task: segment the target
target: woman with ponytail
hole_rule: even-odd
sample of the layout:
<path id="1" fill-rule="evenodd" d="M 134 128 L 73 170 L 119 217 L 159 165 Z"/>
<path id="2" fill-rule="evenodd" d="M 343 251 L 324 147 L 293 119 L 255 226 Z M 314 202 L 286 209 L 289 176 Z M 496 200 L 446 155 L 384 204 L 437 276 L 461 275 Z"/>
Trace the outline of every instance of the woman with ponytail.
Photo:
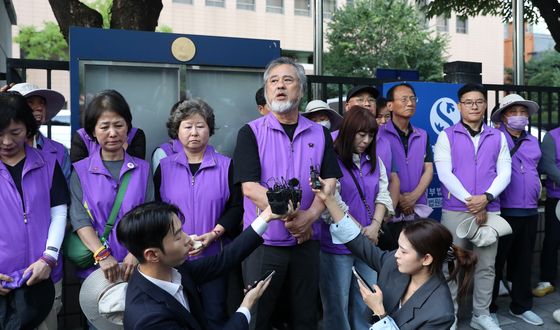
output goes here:
<path id="1" fill-rule="evenodd" d="M 398 239 L 398 249 L 394 251 L 382 251 L 361 233 L 353 218 L 342 210 L 332 192 L 325 184 L 322 189 L 313 191 L 326 205 L 334 222 L 329 228 L 334 242 L 343 243 L 356 256 L 378 272 L 378 279 L 373 292 L 358 279 L 363 300 L 373 312 L 375 322 L 369 329 L 449 329 L 455 321 L 453 302 L 446 282 L 456 278 L 462 272 L 462 279 L 458 295 L 463 296 L 467 293 L 477 259 L 473 253 L 453 245 L 453 237 L 447 228 L 435 221 L 426 219 L 410 224 L 404 228 Z M 445 263 L 450 267 L 450 278 L 445 279 L 442 268 Z"/>

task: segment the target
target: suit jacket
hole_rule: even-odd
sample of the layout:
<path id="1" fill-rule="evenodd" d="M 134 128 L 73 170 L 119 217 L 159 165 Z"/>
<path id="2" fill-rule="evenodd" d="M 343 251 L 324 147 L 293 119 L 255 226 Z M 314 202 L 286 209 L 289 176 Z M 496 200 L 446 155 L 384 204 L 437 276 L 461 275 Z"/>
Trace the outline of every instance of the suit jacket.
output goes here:
<path id="1" fill-rule="evenodd" d="M 379 273 L 377 283 L 383 292 L 383 302 L 386 312 L 395 322 L 400 329 L 432 329 L 436 330 L 449 329 L 455 320 L 452 298 L 447 284 L 441 272 L 436 273 L 414 293 L 404 305 L 399 309 L 400 300 L 404 294 L 411 278 L 408 274 L 400 273 L 395 262 L 395 251 L 384 251 L 375 246 L 365 236 L 360 234 L 354 239 L 346 244 L 350 251 Z"/>
<path id="2" fill-rule="evenodd" d="M 208 328 L 197 286 L 214 279 L 224 274 L 244 259 L 257 247 L 262 243 L 262 239 L 250 226 L 231 243 L 226 246 L 223 252 L 217 255 L 185 262 L 177 268 L 182 276 L 182 285 L 191 312 L 186 309 L 172 296 L 148 280 L 137 271 L 133 272 L 127 288 L 126 299 L 126 306 L 124 314 L 124 329 L 184 329 L 203 330 Z M 224 328 L 228 330 L 241 330 L 248 329 L 248 323 L 246 318 L 242 313 L 236 312 L 230 319 Z"/>

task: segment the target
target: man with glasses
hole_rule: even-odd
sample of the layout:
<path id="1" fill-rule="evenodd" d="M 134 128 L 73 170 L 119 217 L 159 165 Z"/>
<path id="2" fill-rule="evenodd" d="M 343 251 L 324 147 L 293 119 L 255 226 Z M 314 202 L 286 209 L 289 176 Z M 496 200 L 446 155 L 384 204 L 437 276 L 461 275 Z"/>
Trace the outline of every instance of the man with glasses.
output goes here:
<path id="1" fill-rule="evenodd" d="M 346 99 L 345 112 L 349 111 L 349 109 L 356 105 L 360 106 L 369 110 L 375 115 L 376 111 L 376 99 L 379 95 L 379 91 L 375 88 L 371 86 L 364 85 L 360 85 L 354 87 L 348 91 Z"/>
<path id="2" fill-rule="evenodd" d="M 398 204 L 395 208 L 396 215 L 389 224 L 393 237 L 397 240 L 403 227 L 407 221 L 412 221 L 419 217 L 428 217 L 432 210 L 427 205 L 426 190 L 432 180 L 433 172 L 433 155 L 426 130 L 412 126 L 410 122 L 416 111 L 417 99 L 414 89 L 410 84 L 400 83 L 390 88 L 387 93 L 387 106 L 393 118 L 380 128 L 379 134 L 388 140 L 393 154 L 393 161 L 396 163 L 400 185 Z"/>
<path id="3" fill-rule="evenodd" d="M 461 222 L 474 216 L 478 225 L 486 224 L 487 220 L 487 213 L 500 214 L 500 204 L 497 197 L 509 185 L 511 173 L 511 158 L 506 138 L 502 132 L 483 123 L 484 116 L 487 110 L 486 89 L 480 84 L 467 84 L 459 89 L 458 94 L 461 121 L 440 133 L 434 150 L 436 169 L 442 186 L 443 202 L 441 223 L 447 227 L 454 236 L 454 244 L 463 248 L 472 249 L 479 259 L 475 269 L 473 292 L 473 315 L 469 326 L 475 329 L 493 330 L 500 329 L 498 321 L 491 316 L 489 309 L 491 303 L 495 274 L 495 260 L 499 241 L 481 247 L 473 245 L 469 240 L 457 237 L 456 230 Z M 452 281 L 449 285 L 457 314 L 457 283 Z"/>

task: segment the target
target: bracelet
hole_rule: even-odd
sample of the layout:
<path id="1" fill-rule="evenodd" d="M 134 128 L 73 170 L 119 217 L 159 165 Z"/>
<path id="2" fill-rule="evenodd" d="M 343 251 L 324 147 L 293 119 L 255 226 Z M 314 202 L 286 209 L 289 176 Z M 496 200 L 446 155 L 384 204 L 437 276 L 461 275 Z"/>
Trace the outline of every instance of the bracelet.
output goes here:
<path id="1" fill-rule="evenodd" d="M 47 254 L 44 254 L 38 259 L 41 260 L 44 262 L 52 269 L 57 265 L 57 260 L 53 257 Z"/>
<path id="2" fill-rule="evenodd" d="M 97 255 L 105 249 L 107 248 L 103 245 L 97 249 L 93 254 L 94 260 L 97 256 Z"/>
<path id="3" fill-rule="evenodd" d="M 379 220 L 372 217 L 372 222 L 376 222 L 380 224 L 381 226 L 382 222 L 382 221 Z"/>
<path id="4" fill-rule="evenodd" d="M 214 229 L 213 232 L 216 236 L 216 238 L 220 238 L 223 234 L 223 231 L 217 230 L 219 229 Z"/>
<path id="5" fill-rule="evenodd" d="M 104 260 L 111 256 L 111 251 L 109 248 L 105 248 L 105 247 L 95 256 L 94 257 L 94 265 L 97 265 L 99 262 Z"/>

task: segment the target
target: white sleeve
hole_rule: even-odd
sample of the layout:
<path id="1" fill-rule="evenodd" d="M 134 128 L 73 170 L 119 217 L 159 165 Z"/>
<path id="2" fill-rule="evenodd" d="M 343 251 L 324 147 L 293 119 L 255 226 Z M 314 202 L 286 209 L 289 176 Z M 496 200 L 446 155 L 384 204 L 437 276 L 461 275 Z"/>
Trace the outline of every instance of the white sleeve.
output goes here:
<path id="1" fill-rule="evenodd" d="M 338 223 L 334 223 L 330 225 L 330 231 L 332 238 L 332 242 L 335 244 L 344 244 L 349 242 L 355 238 L 360 234 L 361 230 L 358 226 L 350 217 L 347 212 L 342 219 Z"/>
<path id="2" fill-rule="evenodd" d="M 251 315 L 249 309 L 248 309 L 245 307 L 240 307 L 235 311 L 241 313 L 246 317 L 249 324 L 250 324 L 251 320 Z"/>
<path id="3" fill-rule="evenodd" d="M 67 204 L 63 204 L 53 207 L 52 206 L 50 210 L 51 218 L 51 222 L 49 227 L 47 240 L 45 249 L 44 253 L 49 255 L 58 260 L 59 253 L 64 237 L 66 227 L 67 217 Z"/>
<path id="4" fill-rule="evenodd" d="M 399 328 L 394 321 L 390 316 L 387 316 L 370 326 L 369 330 L 399 330 Z"/>
<path id="5" fill-rule="evenodd" d="M 154 174 L 156 170 L 160 163 L 161 159 L 166 158 L 167 156 L 163 149 L 159 147 L 155 149 L 155 150 L 152 157 L 152 174 Z"/>
<path id="6" fill-rule="evenodd" d="M 511 166 L 512 162 L 509 149 L 507 143 L 505 135 L 501 131 L 501 145 L 500 152 L 498 158 L 496 167 L 497 175 L 488 189 L 487 192 L 491 194 L 495 197 L 502 193 L 509 184 L 511 180 Z"/>
<path id="7" fill-rule="evenodd" d="M 264 219 L 259 216 L 251 223 L 251 226 L 256 233 L 260 236 L 262 236 L 266 230 L 268 226 L 268 224 Z"/>
<path id="8" fill-rule="evenodd" d="M 380 172 L 379 186 L 379 190 L 375 200 L 375 204 L 383 204 L 387 209 L 388 215 L 394 215 L 394 209 L 390 195 L 388 189 L 388 179 L 386 169 L 380 157 L 378 157 L 379 168 Z"/>
<path id="9" fill-rule="evenodd" d="M 464 187 L 457 177 L 452 172 L 452 163 L 451 150 L 448 138 L 446 132 L 441 132 L 438 137 L 434 150 L 434 161 L 439 180 L 448 190 L 452 195 L 464 203 L 466 202 L 466 198 L 471 196 L 469 192 Z M 443 196 L 443 198 L 448 198 L 448 196 Z"/>

